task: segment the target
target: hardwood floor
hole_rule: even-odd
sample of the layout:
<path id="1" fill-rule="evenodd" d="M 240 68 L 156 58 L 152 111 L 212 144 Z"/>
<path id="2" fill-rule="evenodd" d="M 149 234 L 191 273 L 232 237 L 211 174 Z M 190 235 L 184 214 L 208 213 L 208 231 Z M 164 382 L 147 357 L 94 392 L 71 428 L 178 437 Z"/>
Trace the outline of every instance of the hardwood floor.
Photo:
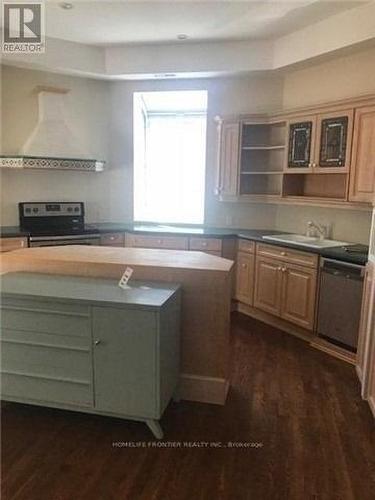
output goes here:
<path id="1" fill-rule="evenodd" d="M 171 404 L 161 421 L 167 437 L 160 444 L 166 446 L 170 442 L 182 443 L 180 448 L 154 448 L 155 443 L 145 425 L 121 420 L 16 404 L 4 405 L 2 417 L 2 500 L 209 500 L 213 499 L 244 500 L 309 500 L 373 500 L 375 488 L 375 425 L 368 406 L 359 396 L 359 385 L 353 367 L 311 348 L 302 341 L 237 313 L 233 319 L 232 353 L 233 379 L 228 401 L 225 407 L 184 402 Z M 183 442 L 217 442 L 262 443 L 262 447 L 238 448 L 208 447 L 183 447 Z M 145 448 L 114 447 L 113 442 L 145 443 Z"/>

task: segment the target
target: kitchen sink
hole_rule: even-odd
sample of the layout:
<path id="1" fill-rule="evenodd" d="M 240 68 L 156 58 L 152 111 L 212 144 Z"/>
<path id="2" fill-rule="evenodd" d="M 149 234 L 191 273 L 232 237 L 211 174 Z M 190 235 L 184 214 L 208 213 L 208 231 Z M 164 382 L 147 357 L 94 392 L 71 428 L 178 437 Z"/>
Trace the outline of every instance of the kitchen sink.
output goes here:
<path id="1" fill-rule="evenodd" d="M 297 245 L 302 246 L 313 248 L 322 248 L 339 247 L 349 245 L 350 243 L 342 241 L 327 239 L 321 239 L 317 237 L 311 237 L 303 235 L 297 234 L 280 234 L 278 235 L 273 235 L 263 236 L 263 239 L 266 240 Z"/>

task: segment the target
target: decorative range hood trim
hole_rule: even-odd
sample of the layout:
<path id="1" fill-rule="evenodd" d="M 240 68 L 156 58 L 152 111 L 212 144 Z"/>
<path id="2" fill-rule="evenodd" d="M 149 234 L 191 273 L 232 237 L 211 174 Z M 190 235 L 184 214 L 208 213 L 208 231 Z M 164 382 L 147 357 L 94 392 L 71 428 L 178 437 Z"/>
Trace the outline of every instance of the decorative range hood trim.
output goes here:
<path id="1" fill-rule="evenodd" d="M 81 159 L 67 158 L 45 157 L 18 156 L 0 156 L 0 168 L 25 169 L 52 170 L 71 170 L 75 171 L 98 172 L 103 171 L 105 162 L 93 159 Z"/>

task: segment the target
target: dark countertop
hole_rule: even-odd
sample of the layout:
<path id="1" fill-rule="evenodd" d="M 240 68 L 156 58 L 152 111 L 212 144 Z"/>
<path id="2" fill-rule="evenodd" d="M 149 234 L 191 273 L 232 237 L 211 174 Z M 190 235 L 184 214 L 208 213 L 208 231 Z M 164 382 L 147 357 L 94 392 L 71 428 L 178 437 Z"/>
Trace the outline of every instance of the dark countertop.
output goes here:
<path id="1" fill-rule="evenodd" d="M 2 226 L 4 227 L 0 227 L 0 236 L 5 238 L 18 237 L 27 237 L 29 236 L 29 232 L 21 229 L 19 226 Z"/>
<path id="2" fill-rule="evenodd" d="M 273 245 L 297 249 L 301 251 L 318 254 L 324 256 L 361 264 L 365 264 L 367 260 L 363 255 L 344 252 L 343 247 L 331 248 L 315 248 L 303 246 L 296 243 L 289 243 L 263 240 L 263 236 L 275 234 L 288 234 L 282 231 L 274 230 L 223 228 L 218 228 L 198 226 L 176 226 L 165 224 L 142 224 L 102 222 L 100 223 L 85 224 L 85 231 L 88 232 L 92 231 L 101 234 L 121 232 L 128 232 L 140 234 L 150 235 L 154 234 L 168 236 L 174 235 L 185 236 L 193 236 L 209 238 L 241 238 Z M 0 228 L 0 234 L 4 237 L 10 237 L 29 236 L 28 232 L 21 229 L 17 226 L 6 226 Z"/>

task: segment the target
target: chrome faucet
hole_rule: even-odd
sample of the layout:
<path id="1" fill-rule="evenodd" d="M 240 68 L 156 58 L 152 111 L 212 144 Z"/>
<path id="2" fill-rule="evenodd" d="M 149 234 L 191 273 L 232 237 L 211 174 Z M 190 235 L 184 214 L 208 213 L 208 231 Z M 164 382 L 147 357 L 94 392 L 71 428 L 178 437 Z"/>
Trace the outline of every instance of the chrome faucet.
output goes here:
<path id="1" fill-rule="evenodd" d="M 307 226 L 308 226 L 308 230 L 307 233 L 310 234 L 310 230 L 313 229 L 314 229 L 318 232 L 319 236 L 319 239 L 322 240 L 327 237 L 327 226 L 321 225 L 316 223 L 312 221 L 308 221 Z"/>

